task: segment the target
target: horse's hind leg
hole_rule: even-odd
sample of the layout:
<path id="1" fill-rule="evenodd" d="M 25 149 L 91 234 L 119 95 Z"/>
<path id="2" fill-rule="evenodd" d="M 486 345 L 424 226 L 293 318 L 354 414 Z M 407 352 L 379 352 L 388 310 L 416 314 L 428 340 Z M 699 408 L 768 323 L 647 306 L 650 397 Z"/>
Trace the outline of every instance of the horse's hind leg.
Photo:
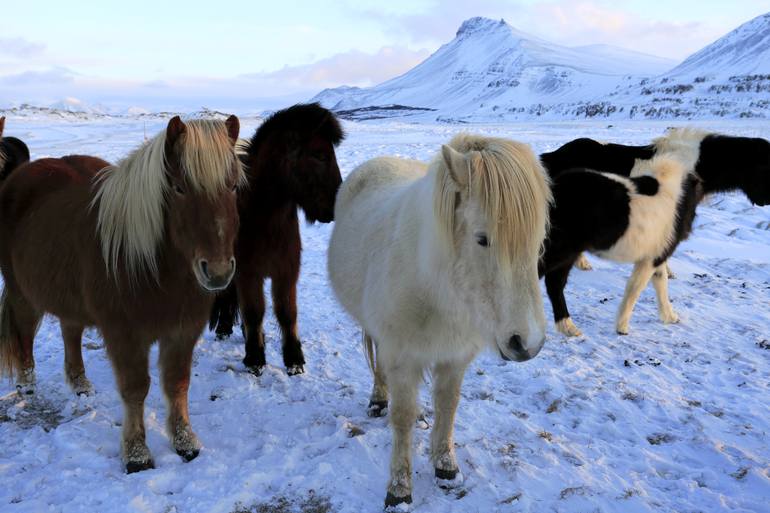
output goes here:
<path id="1" fill-rule="evenodd" d="M 366 355 L 373 372 L 374 381 L 367 412 L 370 417 L 381 417 L 387 415 L 388 399 L 388 395 L 382 359 L 377 357 L 376 350 L 376 344 L 370 336 L 365 333 L 363 335 Z"/>
<path id="2" fill-rule="evenodd" d="M 165 339 L 161 341 L 159 359 L 162 375 L 163 389 L 166 397 L 168 409 L 167 429 L 175 450 L 185 461 L 190 461 L 199 455 L 201 444 L 192 429 L 189 422 L 188 401 L 188 393 L 192 362 L 192 355 L 196 340 L 195 334 L 190 337 Z"/>
<path id="3" fill-rule="evenodd" d="M 223 340 L 232 335 L 234 325 L 237 317 L 238 307 L 238 296 L 234 279 L 233 282 L 222 292 L 217 295 L 214 304 L 210 321 L 210 328 L 215 330 L 216 335 L 218 340 Z"/>
<path id="4" fill-rule="evenodd" d="M 124 409 L 122 444 L 122 454 L 127 473 L 131 473 L 154 468 L 154 462 L 145 441 L 145 431 L 143 419 L 144 402 L 149 389 L 150 379 L 148 368 L 149 350 L 150 342 L 126 337 L 115 337 L 105 333 L 105 344 L 115 372 L 117 384 L 123 401 Z"/>
<path id="5" fill-rule="evenodd" d="M 275 276 L 272 281 L 272 294 L 275 314 L 283 335 L 282 351 L 284 363 L 289 375 L 300 374 L 304 372 L 305 359 L 297 332 L 297 320 L 296 287 L 298 275 L 290 272 L 288 276 Z"/>
<path id="6" fill-rule="evenodd" d="M 82 334 L 84 330 L 84 326 L 60 321 L 63 341 L 65 346 L 65 374 L 68 382 L 73 391 L 78 395 L 90 395 L 93 390 L 93 386 L 86 376 L 82 355 Z"/>
<path id="7" fill-rule="evenodd" d="M 632 274 L 627 282 L 622 302 L 617 315 L 616 328 L 617 333 L 623 335 L 628 334 L 630 319 L 633 309 L 639 297 L 653 275 L 654 268 L 651 260 L 643 260 L 635 264 Z"/>
<path id="8" fill-rule="evenodd" d="M 656 292 L 659 316 L 662 322 L 667 323 L 675 323 L 679 321 L 679 317 L 674 310 L 668 295 L 668 289 L 669 269 L 667 263 L 664 263 L 654 269 L 652 277 L 652 282 Z"/>
<path id="9" fill-rule="evenodd" d="M 34 338 L 42 316 L 24 297 L 14 291 L 6 284 L 0 303 L 0 362 L 4 371 L 17 372 L 17 380 L 16 387 L 20 394 L 33 394 L 35 389 L 35 367 L 33 351 Z"/>
<path id="10" fill-rule="evenodd" d="M 262 328 L 262 324 L 265 311 L 265 304 L 263 290 L 263 277 L 241 275 L 237 285 L 237 290 L 241 312 L 242 328 L 245 341 L 245 356 L 243 360 L 244 365 L 257 375 L 261 373 L 266 364 L 264 335 Z"/>
<path id="11" fill-rule="evenodd" d="M 418 414 L 417 401 L 418 386 L 422 375 L 422 370 L 419 366 L 406 362 L 395 367 L 391 365 L 386 366 L 387 379 L 391 389 L 391 396 L 390 419 L 393 436 L 390 477 L 385 503 L 385 507 L 412 502 L 412 484 L 411 459 L 412 431 Z"/>
<path id="12" fill-rule="evenodd" d="M 451 487 L 461 483 L 462 479 L 455 455 L 453 437 L 453 428 L 455 415 L 460 397 L 460 391 L 464 373 L 469 361 L 464 362 L 442 363 L 435 365 L 433 372 L 433 396 L 435 416 L 435 423 L 431 435 L 431 457 L 435 470 L 435 475 L 442 487 Z"/>

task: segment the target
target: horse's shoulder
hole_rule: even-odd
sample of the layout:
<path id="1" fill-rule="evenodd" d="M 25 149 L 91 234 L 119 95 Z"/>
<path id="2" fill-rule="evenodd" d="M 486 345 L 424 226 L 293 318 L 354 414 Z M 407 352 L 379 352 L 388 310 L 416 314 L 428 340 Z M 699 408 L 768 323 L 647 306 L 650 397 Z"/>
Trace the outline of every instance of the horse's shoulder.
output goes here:
<path id="1" fill-rule="evenodd" d="M 415 160 L 403 159 L 396 157 L 378 157 L 362 163 L 347 177 L 340 192 L 340 201 L 347 201 L 362 193 L 383 188 L 417 178 L 426 167 L 424 163 Z"/>

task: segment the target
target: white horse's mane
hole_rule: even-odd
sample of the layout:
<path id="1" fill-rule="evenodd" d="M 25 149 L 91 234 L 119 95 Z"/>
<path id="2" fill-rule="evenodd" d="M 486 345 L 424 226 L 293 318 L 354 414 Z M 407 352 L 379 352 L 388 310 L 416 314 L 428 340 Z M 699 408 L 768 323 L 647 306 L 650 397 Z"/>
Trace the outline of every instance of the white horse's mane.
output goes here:
<path id="1" fill-rule="evenodd" d="M 114 166 L 107 167 L 100 171 L 95 180 L 95 193 L 91 205 L 98 208 L 97 231 L 100 239 L 102 254 L 109 273 L 115 273 L 122 257 L 131 280 L 135 281 L 143 271 L 148 271 L 152 277 L 157 278 L 157 248 L 163 236 L 165 201 L 170 186 L 166 171 L 166 131 L 164 130 Z M 180 161 L 187 182 L 193 189 L 206 192 L 212 195 L 224 189 L 231 174 L 233 163 L 237 161 L 224 121 L 193 120 L 185 123 L 186 129 L 177 143 L 180 153 Z"/>
<path id="2" fill-rule="evenodd" d="M 468 170 L 467 185 L 470 195 L 478 197 L 488 220 L 488 238 L 498 257 L 508 267 L 523 257 L 527 259 L 534 253 L 542 253 L 549 222 L 549 206 L 552 201 L 549 179 L 539 160 L 528 145 L 504 139 L 483 137 L 467 134 L 458 134 L 447 145 L 465 155 L 470 163 Z M 440 154 L 432 164 L 436 169 L 436 188 L 434 198 L 434 211 L 445 240 L 450 243 L 454 242 L 455 218 L 459 190 Z"/>

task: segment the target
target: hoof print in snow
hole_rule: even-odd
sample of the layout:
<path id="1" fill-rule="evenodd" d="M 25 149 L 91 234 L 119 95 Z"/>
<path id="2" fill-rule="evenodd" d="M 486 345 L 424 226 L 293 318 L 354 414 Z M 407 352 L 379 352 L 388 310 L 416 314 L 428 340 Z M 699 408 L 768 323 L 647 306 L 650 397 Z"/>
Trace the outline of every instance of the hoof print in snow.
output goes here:
<path id="1" fill-rule="evenodd" d="M 731 476 L 737 480 L 741 480 L 745 478 L 750 470 L 749 467 L 740 467 L 736 472 L 730 473 Z"/>
<path id="2" fill-rule="evenodd" d="M 388 407 L 388 401 L 370 401 L 367 410 L 367 415 L 370 417 L 382 417 L 387 415 Z"/>
<path id="3" fill-rule="evenodd" d="M 654 433 L 654 434 L 647 436 L 647 441 L 652 445 L 658 445 L 667 444 L 672 442 L 676 439 L 672 435 L 665 433 Z"/>
<path id="4" fill-rule="evenodd" d="M 757 345 L 759 348 L 767 350 L 770 350 L 770 341 L 766 340 L 763 340 L 759 342 L 758 341 Z"/>
<path id="5" fill-rule="evenodd" d="M 150 460 L 140 461 L 130 461 L 126 463 L 126 473 L 130 474 L 146 470 L 155 468 L 154 462 L 151 458 Z"/>

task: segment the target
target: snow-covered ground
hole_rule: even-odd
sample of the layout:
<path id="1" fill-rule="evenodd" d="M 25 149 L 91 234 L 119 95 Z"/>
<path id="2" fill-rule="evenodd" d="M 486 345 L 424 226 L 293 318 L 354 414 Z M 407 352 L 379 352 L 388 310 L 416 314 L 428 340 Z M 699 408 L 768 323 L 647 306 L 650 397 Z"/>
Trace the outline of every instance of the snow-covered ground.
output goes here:
<path id="1" fill-rule="evenodd" d="M 615 335 L 613 319 L 630 268 L 591 258 L 595 272 L 573 271 L 566 295 L 573 317 L 586 336 L 567 340 L 550 328 L 546 345 L 538 358 L 524 364 L 506 363 L 493 354 L 484 354 L 468 369 L 456 423 L 457 453 L 466 482 L 460 490 L 444 491 L 435 486 L 428 456 L 432 409 L 426 389 L 420 398 L 426 417 L 416 431 L 414 453 L 414 512 L 554 512 L 769 511 L 770 491 L 770 207 L 753 207 L 740 195 L 712 197 L 699 209 L 694 236 L 680 247 L 670 263 L 678 278 L 670 283 L 671 295 L 682 322 L 668 327 L 657 321 L 653 290 L 646 290 L 636 308 L 629 337 Z M 97 390 L 93 397 L 75 398 L 67 388 L 63 374 L 63 346 L 56 320 L 46 318 L 36 339 L 38 394 L 20 399 L 9 382 L 0 385 L 0 512 L 295 512 L 376 512 L 382 509 L 387 477 L 391 437 L 386 419 L 370 419 L 365 415 L 371 380 L 361 349 L 359 329 L 334 300 L 325 271 L 330 225 L 303 225 L 303 265 L 299 291 L 300 332 L 308 362 L 306 374 L 289 378 L 281 367 L 279 330 L 271 313 L 265 321 L 270 366 L 260 378 L 243 371 L 241 336 L 220 342 L 206 332 L 196 351 L 190 398 L 191 420 L 205 447 L 197 459 L 185 464 L 174 452 L 164 431 L 165 410 L 155 364 L 146 409 L 147 437 L 158 468 L 126 476 L 119 457 L 121 404 L 100 336 L 91 330 L 84 339 L 86 368 Z M 337 154 L 344 175 L 367 158 L 388 154 L 428 159 L 451 135 L 461 129 L 505 136 L 532 143 L 537 151 L 551 150 L 573 137 L 584 136 L 636 144 L 661 134 L 667 123 L 565 123 L 467 126 L 388 124 L 346 124 L 349 135 Z M 26 139 L 35 157 L 78 152 L 116 159 L 141 142 L 146 127 L 141 120 L 75 122 L 9 118 L 5 132 Z M 770 137 L 767 123 L 725 121 L 701 126 L 729 133 Z M 162 128 L 162 121 L 147 120 L 148 135 Z M 252 134 L 256 121 L 244 120 L 243 134 Z"/>

